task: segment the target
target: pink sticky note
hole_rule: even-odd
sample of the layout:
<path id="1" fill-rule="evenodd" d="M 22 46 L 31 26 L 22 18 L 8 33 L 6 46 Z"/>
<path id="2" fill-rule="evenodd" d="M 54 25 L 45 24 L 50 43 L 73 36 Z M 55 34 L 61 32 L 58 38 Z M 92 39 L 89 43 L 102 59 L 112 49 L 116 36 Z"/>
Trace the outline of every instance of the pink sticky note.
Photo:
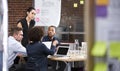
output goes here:
<path id="1" fill-rule="evenodd" d="M 40 18 L 36 17 L 38 18 L 35 18 L 35 21 L 38 22 L 40 21 Z"/>
<path id="2" fill-rule="evenodd" d="M 36 9 L 36 13 L 39 14 L 40 13 L 40 9 Z"/>

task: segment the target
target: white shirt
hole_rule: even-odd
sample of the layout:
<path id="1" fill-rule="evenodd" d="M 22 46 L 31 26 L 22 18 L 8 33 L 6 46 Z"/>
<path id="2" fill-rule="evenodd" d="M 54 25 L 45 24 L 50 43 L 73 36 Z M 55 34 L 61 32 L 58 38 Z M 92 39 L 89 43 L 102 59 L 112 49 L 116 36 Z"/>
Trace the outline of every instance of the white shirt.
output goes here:
<path id="1" fill-rule="evenodd" d="M 14 60 L 19 52 L 20 53 L 26 54 L 26 48 L 24 46 L 23 47 L 21 43 L 17 41 L 14 37 L 10 36 L 9 35 L 8 42 L 8 68 L 10 68 L 14 62 Z"/>

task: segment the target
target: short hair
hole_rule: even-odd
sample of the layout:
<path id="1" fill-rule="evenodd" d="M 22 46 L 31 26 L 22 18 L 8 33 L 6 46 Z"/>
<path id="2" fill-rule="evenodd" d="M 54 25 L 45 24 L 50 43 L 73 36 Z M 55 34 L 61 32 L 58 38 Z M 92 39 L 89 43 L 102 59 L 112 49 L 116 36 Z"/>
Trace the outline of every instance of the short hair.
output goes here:
<path id="1" fill-rule="evenodd" d="M 48 27 L 48 31 L 49 29 L 50 28 L 52 27 L 56 29 L 56 27 L 52 25 Z"/>
<path id="2" fill-rule="evenodd" d="M 18 34 L 19 31 L 23 31 L 23 29 L 19 27 L 15 26 L 16 27 L 12 27 L 10 30 L 10 34 L 9 35 L 13 36 L 14 34 Z"/>
<path id="3" fill-rule="evenodd" d="M 36 26 L 32 28 L 28 31 L 28 37 L 29 41 L 35 42 L 40 41 L 44 34 L 42 27 L 38 26 Z"/>

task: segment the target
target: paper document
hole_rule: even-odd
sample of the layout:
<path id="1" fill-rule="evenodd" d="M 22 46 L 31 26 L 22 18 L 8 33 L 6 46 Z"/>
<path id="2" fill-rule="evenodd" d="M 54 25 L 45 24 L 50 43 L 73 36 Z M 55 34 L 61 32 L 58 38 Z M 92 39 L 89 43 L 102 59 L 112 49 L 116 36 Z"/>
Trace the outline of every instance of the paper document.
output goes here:
<path id="1" fill-rule="evenodd" d="M 46 45 L 48 49 L 51 49 L 51 46 L 52 42 L 41 42 Z"/>

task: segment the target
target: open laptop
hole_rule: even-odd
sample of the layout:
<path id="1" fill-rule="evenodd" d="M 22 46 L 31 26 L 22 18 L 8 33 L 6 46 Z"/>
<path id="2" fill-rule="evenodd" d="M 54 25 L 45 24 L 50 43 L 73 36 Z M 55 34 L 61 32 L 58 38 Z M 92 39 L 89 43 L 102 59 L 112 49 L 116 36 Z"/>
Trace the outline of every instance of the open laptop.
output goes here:
<path id="1" fill-rule="evenodd" d="M 53 55 L 58 57 L 67 56 L 69 48 L 69 46 L 58 46 L 58 48 L 55 54 Z"/>

